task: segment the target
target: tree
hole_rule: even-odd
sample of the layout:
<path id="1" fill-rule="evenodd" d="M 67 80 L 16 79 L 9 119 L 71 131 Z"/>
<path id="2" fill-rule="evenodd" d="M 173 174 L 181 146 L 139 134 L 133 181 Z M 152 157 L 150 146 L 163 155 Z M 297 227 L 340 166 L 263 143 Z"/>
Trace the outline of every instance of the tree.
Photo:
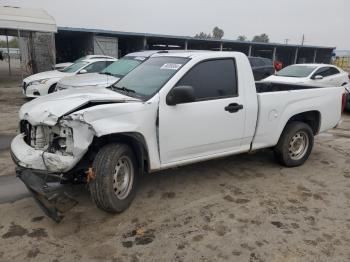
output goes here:
<path id="1" fill-rule="evenodd" d="M 247 39 L 248 38 L 244 35 L 239 35 L 241 36 L 238 36 L 237 40 L 240 41 L 246 41 Z"/>
<path id="2" fill-rule="evenodd" d="M 18 42 L 19 41 L 15 38 L 11 38 L 13 39 L 9 39 L 9 48 L 17 48 L 19 47 Z M 7 48 L 7 44 L 6 40 L 0 40 L 0 48 Z"/>
<path id="3" fill-rule="evenodd" d="M 208 39 L 212 38 L 211 34 L 209 34 L 211 33 L 207 34 L 203 32 L 199 32 L 201 33 L 195 35 L 194 37 L 196 38 L 203 39 Z"/>
<path id="4" fill-rule="evenodd" d="M 263 33 L 264 34 L 254 36 L 252 40 L 254 42 L 262 42 L 267 43 L 269 42 L 269 38 L 267 34 Z"/>
<path id="5" fill-rule="evenodd" d="M 221 39 L 224 35 L 224 31 L 218 27 L 217 26 L 213 28 L 212 33 L 213 34 L 201 32 L 200 33 L 195 35 L 194 37 L 196 38 L 205 39 Z"/>
<path id="6" fill-rule="evenodd" d="M 222 39 L 222 38 L 224 35 L 224 31 L 218 27 L 217 26 L 213 28 L 212 34 L 214 39 Z"/>

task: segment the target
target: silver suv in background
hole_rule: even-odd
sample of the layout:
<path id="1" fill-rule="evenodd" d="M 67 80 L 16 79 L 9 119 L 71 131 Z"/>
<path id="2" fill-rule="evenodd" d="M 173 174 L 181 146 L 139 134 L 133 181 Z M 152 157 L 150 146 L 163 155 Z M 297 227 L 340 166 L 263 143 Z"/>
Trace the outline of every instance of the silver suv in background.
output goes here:
<path id="1" fill-rule="evenodd" d="M 56 87 L 56 91 L 80 87 L 91 86 L 104 88 L 113 84 L 123 77 L 154 54 L 164 52 L 166 51 L 158 51 L 154 50 L 152 51 L 143 51 L 131 53 L 118 60 L 107 67 L 99 73 L 94 73 L 82 75 L 77 75 L 69 77 L 64 78 L 59 81 Z"/>

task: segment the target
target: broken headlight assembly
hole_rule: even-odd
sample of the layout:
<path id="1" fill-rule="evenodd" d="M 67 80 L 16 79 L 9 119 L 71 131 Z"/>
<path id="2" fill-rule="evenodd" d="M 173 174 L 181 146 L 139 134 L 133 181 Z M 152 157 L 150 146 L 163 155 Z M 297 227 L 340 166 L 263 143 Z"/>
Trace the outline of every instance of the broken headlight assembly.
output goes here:
<path id="1" fill-rule="evenodd" d="M 73 140 L 73 130 L 69 127 L 57 126 L 50 126 L 42 125 L 34 126 L 30 125 L 27 121 L 21 122 L 20 131 L 25 134 L 25 140 L 27 144 L 36 149 L 38 149 L 53 153 L 60 153 L 64 155 L 67 154 L 72 154 L 74 145 Z"/>

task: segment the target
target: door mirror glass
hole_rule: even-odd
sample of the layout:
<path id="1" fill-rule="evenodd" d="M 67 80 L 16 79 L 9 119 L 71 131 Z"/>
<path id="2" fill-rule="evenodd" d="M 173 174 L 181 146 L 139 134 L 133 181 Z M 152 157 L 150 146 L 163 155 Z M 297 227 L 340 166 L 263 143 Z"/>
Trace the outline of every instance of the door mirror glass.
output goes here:
<path id="1" fill-rule="evenodd" d="M 79 74 L 86 74 L 87 72 L 87 70 L 83 69 L 79 71 Z"/>
<path id="2" fill-rule="evenodd" d="M 178 104 L 185 103 L 194 102 L 195 100 L 194 90 L 192 86 L 176 86 L 170 91 L 166 98 L 166 101 L 167 105 L 173 106 Z"/>
<path id="3" fill-rule="evenodd" d="M 322 80 L 323 78 L 323 76 L 321 75 L 317 75 L 312 78 L 315 80 Z"/>

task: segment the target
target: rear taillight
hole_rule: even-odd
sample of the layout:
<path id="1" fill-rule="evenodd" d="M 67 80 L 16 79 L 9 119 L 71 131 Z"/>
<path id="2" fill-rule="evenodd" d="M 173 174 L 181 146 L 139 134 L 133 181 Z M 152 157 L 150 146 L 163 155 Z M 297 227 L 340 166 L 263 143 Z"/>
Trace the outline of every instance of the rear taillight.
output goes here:
<path id="1" fill-rule="evenodd" d="M 343 92 L 342 97 L 341 112 L 344 112 L 346 104 L 346 95 L 348 94 L 344 93 Z"/>
<path id="2" fill-rule="evenodd" d="M 348 79 L 350 80 L 350 72 L 348 75 Z"/>

